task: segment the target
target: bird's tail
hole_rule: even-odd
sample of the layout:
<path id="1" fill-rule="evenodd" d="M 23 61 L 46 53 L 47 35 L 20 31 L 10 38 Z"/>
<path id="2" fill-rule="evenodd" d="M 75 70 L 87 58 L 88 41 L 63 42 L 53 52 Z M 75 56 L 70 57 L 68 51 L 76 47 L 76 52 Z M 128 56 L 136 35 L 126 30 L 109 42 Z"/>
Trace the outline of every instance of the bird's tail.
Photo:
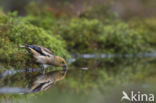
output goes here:
<path id="1" fill-rule="evenodd" d="M 25 43 L 23 45 L 19 45 L 20 48 L 24 48 L 29 47 L 29 45 Z"/>

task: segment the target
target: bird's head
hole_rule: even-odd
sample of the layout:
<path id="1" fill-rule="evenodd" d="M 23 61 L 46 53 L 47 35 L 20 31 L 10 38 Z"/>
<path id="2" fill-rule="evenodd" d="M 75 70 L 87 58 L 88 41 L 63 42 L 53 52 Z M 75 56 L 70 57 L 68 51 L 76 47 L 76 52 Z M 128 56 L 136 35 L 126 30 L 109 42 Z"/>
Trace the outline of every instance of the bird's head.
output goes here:
<path id="1" fill-rule="evenodd" d="M 65 59 L 61 57 L 57 56 L 55 57 L 56 61 L 56 65 L 64 68 L 62 69 L 65 70 L 67 69 L 67 65 Z"/>

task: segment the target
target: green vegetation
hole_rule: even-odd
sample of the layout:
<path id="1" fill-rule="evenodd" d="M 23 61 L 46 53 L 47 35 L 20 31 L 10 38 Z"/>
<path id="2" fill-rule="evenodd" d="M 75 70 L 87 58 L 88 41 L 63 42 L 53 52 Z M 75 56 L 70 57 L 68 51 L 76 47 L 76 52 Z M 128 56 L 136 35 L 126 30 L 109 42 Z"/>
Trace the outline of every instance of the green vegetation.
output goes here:
<path id="1" fill-rule="evenodd" d="M 151 89 L 155 88 L 155 84 L 156 76 L 155 77 L 156 71 L 156 62 L 155 58 L 142 58 L 139 56 L 126 55 L 129 57 L 127 58 L 110 57 L 114 54 L 135 54 L 151 52 L 155 53 L 156 47 L 156 19 L 154 16 L 151 18 L 136 17 L 136 18 L 130 16 L 130 12 L 127 13 L 127 19 L 123 19 L 122 13 L 127 12 L 129 10 L 129 3 L 125 2 L 121 5 L 122 0 L 119 2 L 113 1 L 118 4 L 114 6 L 110 3 L 105 3 L 96 1 L 94 5 L 92 1 L 86 0 L 82 2 L 77 2 L 77 0 L 66 1 L 48 0 L 36 0 L 32 3 L 31 0 L 18 0 L 18 2 L 14 2 L 14 0 L 7 0 L 6 5 L 0 0 L 1 4 L 5 6 L 3 11 L 0 7 L 0 88 L 5 87 L 30 88 L 33 82 L 37 76 L 42 74 L 38 71 L 34 72 L 20 72 L 12 74 L 6 69 L 16 69 L 35 68 L 39 67 L 35 61 L 30 56 L 25 49 L 19 48 L 23 43 L 39 45 L 46 47 L 53 51 L 57 55 L 66 58 L 70 57 L 69 53 L 74 54 L 94 53 L 98 55 L 103 53 L 110 54 L 108 58 L 102 59 L 95 58 L 91 59 L 84 59 L 74 58 L 76 61 L 68 65 L 68 70 L 66 78 L 52 85 L 52 88 L 47 90 L 46 92 L 41 92 L 24 95 L 14 94 L 0 94 L 0 102 L 13 102 L 20 103 L 22 98 L 24 102 L 38 96 L 37 103 L 42 102 L 50 102 L 56 100 L 69 103 L 67 100 L 80 103 L 81 99 L 84 98 L 85 102 L 94 103 L 102 103 L 106 102 L 104 97 L 108 96 L 113 100 L 110 91 L 114 92 L 114 88 L 119 87 L 118 89 L 126 86 L 125 90 L 130 89 L 129 85 L 134 83 L 135 85 L 134 90 L 138 90 L 136 88 L 137 82 L 139 85 L 139 89 Z M 46 70 L 47 73 L 61 68 L 54 67 L 56 68 Z M 120 16 L 112 10 L 117 8 Z M 70 98 L 75 94 L 76 94 L 77 99 Z M 135 9 L 140 1 L 134 4 Z M 98 101 L 94 100 L 93 97 L 97 97 Z M 140 10 L 143 6 L 138 6 Z M 126 5 L 128 9 L 125 12 Z M 49 96 L 50 100 L 45 98 Z M 17 12 L 13 12 L 11 11 L 17 10 Z M 69 95 L 70 99 L 66 99 Z M 142 3 L 147 3 L 142 0 Z M 85 70 L 81 68 L 88 68 Z M 9 73 L 6 77 L 5 74 Z M 139 11 L 134 10 L 138 13 Z"/>
<path id="2" fill-rule="evenodd" d="M 26 7 L 27 9 L 27 13 L 28 15 L 24 19 L 28 21 L 32 24 L 43 28 L 47 30 L 47 29 L 51 29 L 52 28 L 52 24 L 57 21 L 57 19 L 50 8 L 47 6 L 43 6 L 37 5 L 33 2 L 31 3 Z"/>
<path id="3" fill-rule="evenodd" d="M 101 4 L 100 6 L 98 5 L 96 5 L 91 8 L 86 10 L 79 15 L 79 17 L 84 18 L 91 19 L 89 20 L 93 19 L 97 19 L 102 22 L 106 24 L 107 22 L 108 24 L 114 22 L 119 19 L 118 14 L 117 13 L 112 11 L 111 6 L 113 3 L 110 2 L 110 3 Z"/>
<path id="4" fill-rule="evenodd" d="M 68 46 L 68 50 L 75 53 L 89 53 L 94 52 L 94 53 L 98 52 L 111 53 L 135 53 L 145 51 L 146 46 L 147 48 L 148 43 L 145 42 L 139 32 L 133 29 L 130 29 L 128 25 L 127 24 L 120 21 L 119 21 L 115 23 L 105 25 L 98 20 L 94 19 L 95 20 L 90 20 L 83 18 L 79 18 L 77 19 L 72 19 L 71 21 L 67 21 L 63 23 L 62 22 L 57 24 L 54 28 L 54 29 L 56 32 L 56 34 L 60 34 L 66 41 Z"/>
<path id="5" fill-rule="evenodd" d="M 52 9 L 48 8 L 48 6 L 45 6 L 41 8 L 33 3 L 30 3 L 32 4 L 28 6 L 27 13 L 28 13 L 25 19 L 34 25 L 51 31 L 56 35 L 60 35 L 66 42 L 68 51 L 72 53 L 118 53 L 122 54 L 131 53 L 145 52 L 149 52 L 151 47 L 151 43 L 148 41 L 144 39 L 147 38 L 151 38 L 147 33 L 146 31 L 149 31 L 150 28 L 138 29 L 133 28 L 135 27 L 130 27 L 128 23 L 122 21 L 114 14 L 116 13 L 111 13 L 111 11 L 109 11 L 109 6 L 103 5 L 95 9 L 84 12 L 80 17 L 76 17 L 68 16 L 68 18 L 67 19 L 67 15 L 62 15 L 58 18 Z M 106 11 L 105 15 L 101 13 L 104 9 Z M 98 18 L 95 16 L 99 14 Z M 146 35 L 142 35 L 143 32 Z"/>
<path id="6" fill-rule="evenodd" d="M 16 12 L 15 12 L 8 15 L 2 16 L 0 18 L 0 53 L 1 57 L 0 58 L 0 62 L 11 66 L 16 66 L 16 67 L 20 65 L 20 67 L 31 66 L 29 65 L 34 64 L 28 55 L 25 50 L 19 48 L 19 46 L 23 44 L 24 43 L 39 45 L 45 46 L 46 47 L 53 51 L 55 54 L 66 58 L 70 56 L 69 55 L 67 51 L 65 49 L 66 44 L 65 43 L 61 38 L 61 37 L 55 35 L 51 32 L 49 31 L 45 31 L 44 29 L 36 27 L 22 19 L 21 17 L 16 17 Z"/>
<path id="7" fill-rule="evenodd" d="M 97 43 L 98 39 L 98 36 L 102 35 L 103 31 L 103 24 L 101 23 L 97 20 L 91 20 L 83 19 L 77 18 L 79 19 L 73 19 L 69 21 L 69 20 L 65 22 L 61 22 L 54 26 L 54 27 L 53 31 L 55 31 L 55 33 L 60 35 L 65 39 L 68 46 L 68 50 L 75 53 L 92 53 L 96 51 L 98 51 Z M 101 50 L 100 48 L 99 51 Z"/>
<path id="8" fill-rule="evenodd" d="M 152 18 L 150 18 L 146 19 L 148 18 L 145 19 L 141 18 L 143 19 L 139 18 L 135 18 L 129 21 L 129 26 L 130 24 L 131 28 L 136 28 L 139 33 L 140 31 L 140 33 L 142 36 L 144 40 L 145 41 L 151 45 L 152 47 L 156 48 L 155 46 L 156 44 L 156 34 L 155 36 L 156 32 L 156 18 L 154 17 Z"/>

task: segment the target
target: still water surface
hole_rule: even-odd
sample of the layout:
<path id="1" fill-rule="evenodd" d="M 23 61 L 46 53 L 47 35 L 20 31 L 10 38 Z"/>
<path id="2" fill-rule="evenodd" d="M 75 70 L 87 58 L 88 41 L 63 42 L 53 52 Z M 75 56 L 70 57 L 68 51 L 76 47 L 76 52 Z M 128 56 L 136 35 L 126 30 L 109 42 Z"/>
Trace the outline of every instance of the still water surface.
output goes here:
<path id="1" fill-rule="evenodd" d="M 19 70 L 15 69 L 9 69 L 4 71 L 0 70 L 0 103 L 59 103 L 121 103 L 122 91 L 126 91 L 128 94 L 132 91 L 144 93 L 151 93 L 156 94 L 156 57 L 155 52 L 151 54 L 127 55 L 124 56 L 120 55 L 108 55 L 102 54 L 98 55 L 92 54 L 78 55 L 74 55 L 72 59 L 68 60 L 69 64 L 68 67 L 68 71 L 63 71 L 59 68 L 50 67 L 46 70 L 46 74 L 42 75 L 39 68 L 24 68 Z M 130 103 L 125 101 L 125 103 Z"/>

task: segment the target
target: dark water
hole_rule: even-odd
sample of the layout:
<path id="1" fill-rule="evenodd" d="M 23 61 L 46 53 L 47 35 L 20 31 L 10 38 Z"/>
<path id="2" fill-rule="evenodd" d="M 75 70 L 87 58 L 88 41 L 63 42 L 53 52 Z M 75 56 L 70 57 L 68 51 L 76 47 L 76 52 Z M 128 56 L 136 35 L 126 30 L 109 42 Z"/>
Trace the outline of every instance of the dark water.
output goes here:
<path id="1" fill-rule="evenodd" d="M 123 96 L 122 92 L 125 91 L 129 96 L 132 90 L 133 92 L 143 94 L 141 93 L 152 94 L 156 95 L 156 57 L 155 52 L 151 54 L 127 55 L 108 55 L 102 54 L 98 55 L 92 54 L 78 55 L 74 55 L 72 59 L 68 60 L 69 64 L 68 67 L 69 67 L 68 71 L 63 71 L 59 68 L 50 67 L 46 70 L 46 74 L 42 75 L 40 68 L 24 68 L 19 70 L 13 69 L 9 69 L 4 71 L 0 70 L 0 103 L 121 103 L 131 103 L 126 100 L 121 102 L 122 95 Z"/>

